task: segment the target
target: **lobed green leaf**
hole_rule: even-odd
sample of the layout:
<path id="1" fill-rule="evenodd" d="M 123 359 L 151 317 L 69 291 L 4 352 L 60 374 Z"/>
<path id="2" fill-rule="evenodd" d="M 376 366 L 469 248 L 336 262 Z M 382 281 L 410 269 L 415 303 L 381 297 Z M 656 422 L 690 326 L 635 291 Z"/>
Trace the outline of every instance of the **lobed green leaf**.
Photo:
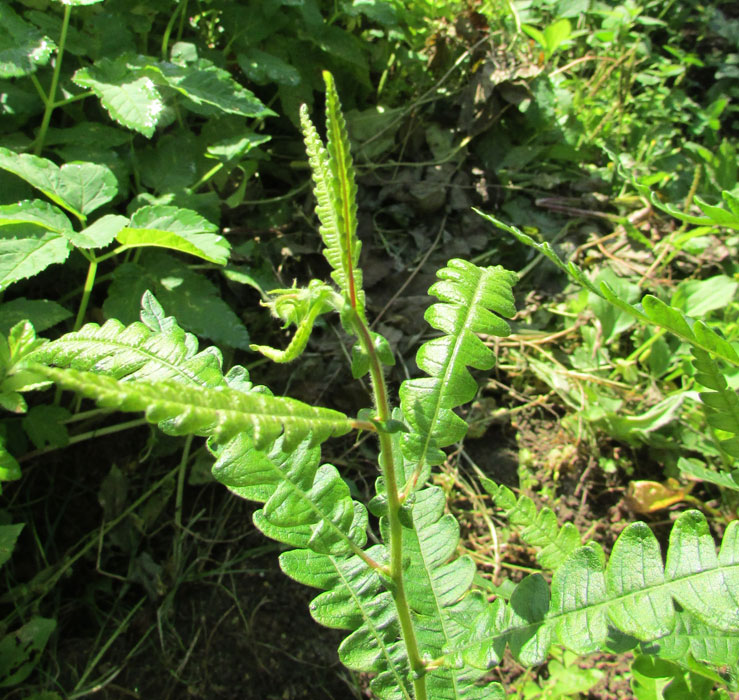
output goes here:
<path id="1" fill-rule="evenodd" d="M 460 440 L 466 433 L 467 425 L 452 409 L 473 399 L 478 386 L 467 367 L 485 370 L 494 366 L 494 354 L 475 334 L 481 333 L 508 335 L 509 325 L 498 316 L 512 317 L 515 312 L 512 290 L 516 275 L 499 267 L 480 268 L 466 261 L 454 259 L 436 273 L 439 279 L 428 292 L 441 300 L 427 310 L 425 317 L 429 324 L 445 334 L 422 345 L 416 356 L 417 365 L 430 377 L 407 380 L 400 387 L 400 397 L 403 414 L 412 432 L 403 438 L 403 453 L 415 466 L 413 478 L 424 471 L 426 464 L 438 464 L 444 457 L 439 449 Z"/>
<path id="2" fill-rule="evenodd" d="M 739 356 L 731 344 L 701 321 L 696 321 L 651 295 L 646 295 L 642 300 L 641 305 L 633 305 L 623 301 L 605 282 L 596 287 L 574 263 L 564 263 L 555 252 L 548 242 L 538 243 L 532 238 L 514 227 L 507 225 L 490 215 L 476 210 L 478 214 L 496 226 L 510 233 L 521 242 L 533 248 L 546 257 L 579 284 L 644 323 L 650 323 L 669 331 L 694 346 L 716 355 L 735 366 L 739 366 Z"/>
<path id="3" fill-rule="evenodd" d="M 413 612 L 418 643 L 424 654 L 436 658 L 465 639 L 469 632 L 469 627 L 480 614 L 487 603 L 478 595 L 468 595 L 475 572 L 474 562 L 467 556 L 455 557 L 459 541 L 459 525 L 454 517 L 445 513 L 446 498 L 441 488 L 431 487 L 415 492 L 411 509 L 413 529 L 403 528 L 403 550 L 407 560 L 404 572 L 408 602 Z M 476 687 L 475 683 L 480 677 L 480 671 L 469 663 L 453 667 L 442 667 L 431 670 L 426 676 L 428 696 L 442 700 L 458 700 L 462 698 L 494 698 L 495 686 Z M 502 651 L 504 645 L 500 644 L 491 651 L 499 661 L 497 653 Z"/>
<path id="4" fill-rule="evenodd" d="M 739 633 L 739 523 L 733 522 L 727 527 L 718 556 L 705 517 L 698 511 L 687 511 L 678 518 L 671 533 L 666 563 L 663 567 L 659 546 L 650 529 L 643 523 L 635 523 L 627 527 L 617 541 L 607 565 L 600 547 L 592 543 L 574 551 L 553 575 L 550 601 L 545 604 L 546 590 L 541 585 L 521 582 L 530 590 L 514 594 L 529 612 L 503 615 L 503 624 L 489 615 L 475 629 L 472 637 L 453 651 L 452 658 L 459 654 L 470 663 L 490 662 L 485 650 L 503 638 L 510 642 L 512 649 L 526 651 L 528 662 L 547 653 L 549 644 L 557 641 L 576 653 L 588 653 L 604 648 L 612 628 L 641 642 L 664 642 L 668 647 L 685 644 L 684 625 L 705 626 L 709 631 L 705 637 L 724 641 L 702 645 L 701 656 L 711 663 L 721 663 L 727 654 L 733 654 Z M 533 647 L 537 653 L 528 654 Z"/>
<path id="5" fill-rule="evenodd" d="M 138 322 L 125 326 L 115 319 L 108 320 L 103 326 L 93 323 L 84 325 L 79 331 L 68 333 L 56 340 L 43 345 L 26 358 L 27 361 L 107 375 L 116 379 L 130 381 L 159 381 L 164 380 L 216 388 L 225 384 L 221 368 L 221 354 L 212 348 L 197 353 L 197 339 L 180 328 L 173 317 L 165 317 L 161 307 L 151 293 L 146 293 L 142 300 L 148 324 Z"/>
<path id="6" fill-rule="evenodd" d="M 150 290 L 168 311 L 177 318 L 180 325 L 201 337 L 207 338 L 221 346 L 225 345 L 245 349 L 249 349 L 249 334 L 243 322 L 223 298 L 218 287 L 204 275 L 190 268 L 181 261 L 160 250 L 152 250 L 141 256 L 138 263 L 123 263 L 116 268 L 103 307 L 105 315 L 129 323 L 135 321 L 139 313 L 138 300 Z"/>
<path id="7" fill-rule="evenodd" d="M 301 124 L 314 184 L 314 192 L 317 202 L 316 212 L 321 223 L 319 231 L 325 246 L 324 255 L 333 269 L 332 278 L 340 288 L 350 306 L 363 316 L 365 303 L 362 287 L 362 273 L 358 266 L 361 244 L 356 234 L 356 187 L 347 132 L 333 80 L 325 71 L 326 93 L 327 146 L 323 146 L 320 138 L 308 115 L 307 108 L 303 106 L 300 113 Z"/>
<path id="8" fill-rule="evenodd" d="M 498 485 L 489 479 L 482 479 L 482 485 L 493 498 L 496 504 L 505 511 L 506 516 L 511 524 L 521 529 L 519 534 L 522 540 L 529 545 L 537 548 L 536 558 L 544 568 L 554 570 L 577 548 L 582 545 L 579 533 L 572 523 L 566 523 L 560 528 L 555 514 L 550 508 L 544 507 L 539 510 L 531 498 L 523 494 L 517 500 L 513 491 L 507 487 Z"/>
<path id="9" fill-rule="evenodd" d="M 699 393 L 708 424 L 713 428 L 729 433 L 731 437 L 719 440 L 719 444 L 726 453 L 735 458 L 739 458 L 739 397 L 734 389 L 729 387 L 719 364 L 708 352 L 694 346 L 692 350 L 693 358 L 693 364 L 696 370 L 695 380 L 709 390 Z"/>
<path id="10" fill-rule="evenodd" d="M 310 434 L 312 442 L 317 443 L 330 437 L 344 434 L 352 430 L 352 423 L 344 414 L 330 409 L 313 407 L 293 399 L 269 396 L 259 393 L 247 393 L 231 388 L 192 387 L 171 381 L 139 381 L 121 382 L 112 377 L 70 369 L 51 368 L 31 363 L 30 369 L 55 382 L 63 389 L 70 390 L 97 401 L 100 406 L 131 412 L 144 412 L 148 421 L 159 424 L 162 430 L 173 435 L 193 435 L 212 436 L 222 443 L 240 432 L 249 431 L 258 447 L 266 445 L 284 433 L 284 446 L 288 450 Z"/>

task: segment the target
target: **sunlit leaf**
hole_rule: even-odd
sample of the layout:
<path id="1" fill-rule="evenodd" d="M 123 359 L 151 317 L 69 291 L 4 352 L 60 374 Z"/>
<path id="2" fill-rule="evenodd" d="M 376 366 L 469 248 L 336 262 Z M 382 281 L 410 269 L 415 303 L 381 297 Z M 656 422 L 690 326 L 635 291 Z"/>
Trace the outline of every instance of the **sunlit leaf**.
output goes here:
<path id="1" fill-rule="evenodd" d="M 28 75 L 36 71 L 39 67 L 47 64 L 51 55 L 56 48 L 54 42 L 42 34 L 32 25 L 23 20 L 6 2 L 0 4 L 0 78 L 14 78 Z"/>
<path id="2" fill-rule="evenodd" d="M 42 192 L 54 202 L 81 219 L 112 199 L 117 194 L 118 184 L 114 174 L 108 167 L 95 163 L 68 163 L 59 167 L 50 160 L 29 154 L 19 154 L 0 146 L 0 168 L 16 175 Z"/>
<path id="3" fill-rule="evenodd" d="M 36 275 L 52 264 L 64 262 L 70 253 L 71 245 L 65 237 L 55 232 L 43 230 L 36 226 L 24 225 L 13 225 L 0 228 L 0 291 L 17 281 Z"/>
<path id="4" fill-rule="evenodd" d="M 164 102 L 152 79 L 136 70 L 129 68 L 126 57 L 122 56 L 113 60 L 106 58 L 101 59 L 91 66 L 78 69 L 72 79 L 79 86 L 92 90 L 98 97 L 112 119 L 122 125 L 149 137 L 153 135 L 164 107 Z"/>
<path id="5" fill-rule="evenodd" d="M 120 230 L 116 235 L 116 240 L 126 248 L 143 247 L 161 247 L 179 251 L 222 265 L 227 262 L 230 248 L 228 241 L 222 236 L 216 233 L 218 227 L 194 211 L 173 206 L 155 205 L 143 207 L 134 213 L 128 226 Z"/>

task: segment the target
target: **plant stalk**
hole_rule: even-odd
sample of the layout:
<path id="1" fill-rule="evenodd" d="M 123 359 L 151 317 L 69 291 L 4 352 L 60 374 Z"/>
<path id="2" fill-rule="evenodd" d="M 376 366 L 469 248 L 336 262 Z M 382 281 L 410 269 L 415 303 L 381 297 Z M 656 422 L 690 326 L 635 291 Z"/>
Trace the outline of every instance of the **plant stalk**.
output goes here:
<path id="1" fill-rule="evenodd" d="M 77 315 L 74 325 L 73 331 L 77 331 L 81 327 L 89 302 L 92 290 L 95 282 L 98 260 L 93 258 L 89 262 L 89 266 Z"/>
<path id="2" fill-rule="evenodd" d="M 401 503 L 397 480 L 393 442 L 390 434 L 384 431 L 378 431 L 380 446 L 380 465 L 384 479 L 388 502 L 388 511 L 387 515 L 390 533 L 390 578 L 394 584 L 392 592 L 413 676 L 414 693 L 416 700 L 427 700 L 425 676 L 426 668 L 420 654 L 410 609 L 405 591 L 403 575 L 403 528 L 400 518 Z M 369 358 L 370 376 L 377 417 L 382 422 L 389 420 L 391 416 L 382 366 L 371 338 L 369 327 L 354 307 L 353 322 L 358 338 Z"/>
<path id="3" fill-rule="evenodd" d="M 52 79 L 47 98 L 45 101 L 45 108 L 41 123 L 34 148 L 34 152 L 37 156 L 41 154 L 52 114 L 56 106 L 56 93 L 58 86 L 64 50 L 71 14 L 71 5 L 65 4 L 61 31 Z"/>

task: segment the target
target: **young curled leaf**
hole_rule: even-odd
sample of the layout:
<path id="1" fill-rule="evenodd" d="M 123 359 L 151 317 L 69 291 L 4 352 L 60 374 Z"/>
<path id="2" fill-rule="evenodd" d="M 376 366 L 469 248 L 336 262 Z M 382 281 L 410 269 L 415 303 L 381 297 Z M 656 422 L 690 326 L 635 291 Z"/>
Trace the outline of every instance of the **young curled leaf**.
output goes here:
<path id="1" fill-rule="evenodd" d="M 278 318 L 284 321 L 284 327 L 296 325 L 297 329 L 288 347 L 284 351 L 269 346 L 253 344 L 249 348 L 260 353 L 277 363 L 291 362 L 302 354 L 308 342 L 314 323 L 319 316 L 335 308 L 341 301 L 336 299 L 336 294 L 331 287 L 317 280 L 312 280 L 307 288 L 275 289 L 270 292 L 275 298 L 266 304 Z"/>

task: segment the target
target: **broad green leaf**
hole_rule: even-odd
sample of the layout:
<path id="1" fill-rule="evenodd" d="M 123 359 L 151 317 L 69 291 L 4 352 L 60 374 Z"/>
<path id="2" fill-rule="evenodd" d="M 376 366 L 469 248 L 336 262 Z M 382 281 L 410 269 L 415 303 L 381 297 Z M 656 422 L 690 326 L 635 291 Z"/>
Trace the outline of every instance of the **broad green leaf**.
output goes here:
<path id="1" fill-rule="evenodd" d="M 36 7 L 46 9 L 28 9 L 23 12 L 24 18 L 31 23 L 47 37 L 61 38 L 63 24 L 63 12 L 51 12 L 45 3 L 25 3 L 25 7 Z M 91 35 L 76 28 L 74 20 L 66 25 L 66 39 L 64 47 L 64 55 L 87 56 L 92 50 L 91 45 L 94 40 Z M 44 144 L 49 143 L 45 139 Z"/>
<path id="2" fill-rule="evenodd" d="M 69 444 L 69 434 L 64 423 L 71 415 L 68 410 L 60 406 L 48 405 L 39 405 L 31 408 L 22 420 L 23 429 L 37 449 L 54 448 L 62 448 Z"/>
<path id="3" fill-rule="evenodd" d="M 161 251 L 152 251 L 141 257 L 141 264 L 126 263 L 117 267 L 103 309 L 107 317 L 119 319 L 128 324 L 135 321 L 139 313 L 138 301 L 146 291 L 152 292 L 171 315 L 175 316 L 182 327 L 217 344 L 248 350 L 250 342 L 249 333 L 241 320 L 221 296 L 219 288 L 203 275 L 188 268 L 185 264 Z"/>
<path id="4" fill-rule="evenodd" d="M 700 480 L 714 484 L 724 489 L 729 489 L 735 491 L 739 491 L 739 479 L 735 479 L 732 474 L 710 470 L 702 464 L 699 460 L 691 458 L 680 457 L 678 461 L 678 468 L 681 472 Z"/>
<path id="5" fill-rule="evenodd" d="M 227 163 L 232 163 L 241 159 L 254 148 L 270 140 L 270 136 L 249 131 L 244 133 L 223 139 L 211 144 L 207 148 L 207 153 L 222 162 Z"/>
<path id="6" fill-rule="evenodd" d="M 19 154 L 0 146 L 0 168 L 16 175 L 41 191 L 55 203 L 81 219 L 112 199 L 117 193 L 117 180 L 111 170 L 105 166 L 94 163 L 68 163 L 59 167 L 50 160 L 29 154 Z"/>
<path id="7" fill-rule="evenodd" d="M 365 83 L 368 83 L 368 67 L 367 53 L 363 48 L 363 43 L 359 38 L 335 25 L 324 25 L 319 31 L 309 34 L 308 38 L 322 50 L 329 54 L 344 65 L 348 64 L 356 68 L 355 75 Z"/>
<path id="8" fill-rule="evenodd" d="M 0 79 L 0 94 L 4 95 L 0 106 L 0 117 L 5 125 L 5 129 L 11 130 L 20 128 L 28 122 L 32 116 L 42 111 L 42 105 L 38 99 L 38 93 L 34 90 L 32 85 L 28 85 L 23 81 L 18 82 L 13 79 Z M 31 193 L 23 192 L 17 195 L 7 190 L 0 199 L 1 203 L 10 203 L 28 197 Z M 8 187 L 4 173 L 0 173 L 2 180 L 2 188 L 4 191 Z M 14 181 L 15 189 L 21 184 Z"/>
<path id="9" fill-rule="evenodd" d="M 24 360 L 47 341 L 37 338 L 33 327 L 26 319 L 17 323 L 10 329 L 7 338 L 0 336 L 0 364 L 2 380 L 0 382 L 0 405 L 6 410 L 22 414 L 27 408 L 25 401 L 19 392 L 43 388 L 48 385 L 48 381 L 24 367 Z M 10 478 L 7 473 L 15 474 L 14 478 L 20 478 L 20 469 L 14 459 L 3 448 L 2 455 L 3 467 L 6 471 L 6 478 Z"/>
<path id="10" fill-rule="evenodd" d="M 46 145 L 65 146 L 74 145 L 96 150 L 105 150 L 130 144 L 133 136 L 130 132 L 107 124 L 92 122 L 81 122 L 65 128 L 48 128 L 45 140 Z"/>
<path id="11" fill-rule="evenodd" d="M 16 224 L 23 224 L 34 225 L 46 230 L 61 234 L 67 237 L 73 233 L 72 224 L 64 213 L 56 207 L 46 202 L 39 200 L 25 200 L 14 204 L 0 206 L 0 227 Z"/>
<path id="12" fill-rule="evenodd" d="M 674 421 L 680 410 L 687 395 L 683 390 L 666 397 L 639 415 L 626 415 L 622 412 L 605 411 L 602 418 L 597 419 L 597 423 L 602 423 L 608 426 L 609 433 L 615 438 L 633 444 L 638 440 L 649 444 L 649 434 Z"/>
<path id="13" fill-rule="evenodd" d="M 53 41 L 41 33 L 33 26 L 25 21 L 5 2 L 0 4 L 0 78 L 14 78 L 32 74 L 41 66 L 46 65 L 56 47 Z"/>
<path id="14" fill-rule="evenodd" d="M 274 116 L 274 112 L 265 107 L 250 91 L 238 84 L 226 70 L 219 68 L 207 59 L 198 59 L 186 65 L 157 61 L 145 56 L 120 55 L 114 60 L 103 58 L 90 67 L 80 69 L 73 75 L 73 81 L 80 86 L 93 90 L 114 120 L 149 137 L 153 135 L 164 108 L 164 103 L 158 86 L 174 89 L 189 100 L 188 107 L 198 106 L 247 117 L 259 117 Z"/>
<path id="15" fill-rule="evenodd" d="M 56 626 L 56 620 L 36 616 L 15 631 L 5 635 L 0 641 L 0 687 L 6 687 L 17 684 L 25 680 L 35 667 L 43 650 Z"/>
<path id="16" fill-rule="evenodd" d="M 134 130 L 149 138 L 153 135 L 164 108 L 164 103 L 159 91 L 150 77 L 142 75 L 140 71 L 129 68 L 126 55 L 113 60 L 106 58 L 101 59 L 91 66 L 78 69 L 73 76 L 73 82 L 82 87 L 92 90 L 98 97 L 112 119 L 123 126 Z"/>
<path id="17" fill-rule="evenodd" d="M 4 525 L 0 526 L 0 568 L 9 560 L 15 547 L 17 539 L 25 525 L 21 523 L 12 525 Z"/>
<path id="18" fill-rule="evenodd" d="M 216 233 L 218 227 L 194 211 L 173 206 L 155 205 L 143 207 L 135 212 L 131 218 L 129 225 L 117 233 L 116 240 L 126 248 L 143 247 L 162 247 L 190 254 L 218 264 L 225 265 L 228 259 L 230 245 L 224 237 Z"/>
<path id="19" fill-rule="evenodd" d="M 255 48 L 249 48 L 246 52 L 237 54 L 237 62 L 248 78 L 258 84 L 263 85 L 269 82 L 290 86 L 297 86 L 301 81 L 300 72 L 292 65 L 275 55 Z"/>
<path id="20" fill-rule="evenodd" d="M 182 192 L 196 183 L 202 173 L 203 164 L 202 143 L 194 132 L 186 128 L 171 129 L 156 139 L 154 143 L 145 148 L 137 149 L 135 156 L 142 183 L 154 192 L 164 194 Z"/>
<path id="21" fill-rule="evenodd" d="M 96 220 L 93 224 L 78 232 L 74 231 L 66 234 L 67 237 L 76 248 L 91 249 L 105 247 L 113 241 L 121 230 L 129 224 L 129 220 L 124 216 L 113 214 L 108 214 Z"/>
<path id="22" fill-rule="evenodd" d="M 685 280 L 679 283 L 670 301 L 671 306 L 679 309 L 690 317 L 700 318 L 712 311 L 728 306 L 735 297 L 739 283 L 726 275 L 718 275 L 704 280 Z"/>
<path id="23" fill-rule="evenodd" d="M 269 109 L 251 92 L 235 81 L 229 72 L 214 65 L 211 61 L 202 58 L 186 66 L 169 63 L 148 64 L 147 69 L 158 74 L 167 84 L 197 104 L 210 105 L 224 112 L 252 118 L 260 118 L 277 115 Z"/>
<path id="24" fill-rule="evenodd" d="M 16 459 L 7 451 L 5 444 L 5 438 L 0 435 L 0 493 L 2 493 L 2 482 L 19 480 L 22 476 L 20 466 Z M 4 394 L 0 394 L 0 399 L 4 398 Z"/>
<path id="25" fill-rule="evenodd" d="M 557 49 L 569 39 L 572 29 L 570 21 L 565 18 L 556 21 L 546 27 L 543 33 L 545 44 L 545 49 L 549 55 L 553 54 Z"/>
<path id="26" fill-rule="evenodd" d="M 30 300 L 22 297 L 0 304 L 0 333 L 7 335 L 10 329 L 18 323 L 26 319 L 30 321 L 36 331 L 40 333 L 71 317 L 71 312 L 52 300 Z"/>
<path id="27" fill-rule="evenodd" d="M 15 282 L 36 275 L 52 264 L 64 262 L 70 253 L 71 245 L 65 237 L 55 232 L 41 229 L 35 225 L 8 225 L 0 228 L 0 292 Z"/>
<path id="28" fill-rule="evenodd" d="M 7 338 L 0 336 L 0 406 L 6 410 L 18 413 L 24 413 L 27 407 L 25 401 L 19 392 L 42 388 L 47 385 L 47 380 L 24 368 L 23 363 L 28 356 L 47 341 L 36 337 L 34 328 L 27 320 L 19 322 L 11 328 Z M 14 478 L 19 478 L 20 472 L 17 463 L 3 448 L 2 455 L 3 467 L 6 471 L 6 479 L 8 473 L 15 474 Z"/>
<path id="29" fill-rule="evenodd" d="M 58 182 L 58 195 L 76 211 L 80 211 L 86 216 L 114 198 L 118 191 L 118 185 L 116 177 L 108 167 L 97 163 L 66 163 L 60 167 Z"/>
<path id="30" fill-rule="evenodd" d="M 530 25 L 524 24 L 521 27 L 522 30 L 542 47 L 542 49 L 547 49 L 547 42 L 545 37 L 542 31 Z"/>
<path id="31" fill-rule="evenodd" d="M 712 205 L 705 201 L 696 195 L 695 200 L 699 207 L 707 216 L 711 223 L 730 228 L 734 230 L 739 230 L 739 215 L 732 211 L 719 206 Z M 725 198 L 728 203 L 730 200 L 730 196 Z"/>
<path id="32" fill-rule="evenodd" d="M 269 396 L 261 393 L 247 393 L 227 388 L 192 387 L 171 381 L 146 382 L 142 381 L 121 382 L 111 377 L 76 370 L 51 368 L 33 364 L 29 368 L 56 383 L 62 388 L 79 393 L 98 402 L 101 406 L 129 412 L 144 412 L 148 421 L 159 424 L 161 429 L 168 434 L 213 436 L 218 442 L 223 442 L 241 432 L 248 431 L 258 448 L 267 445 L 282 434 L 286 451 L 290 450 L 309 435 L 312 443 L 317 444 L 332 436 L 344 435 L 352 429 L 352 422 L 343 414 L 331 409 L 314 407 L 293 399 Z"/>
<path id="33" fill-rule="evenodd" d="M 384 26 L 396 26 L 398 18 L 398 10 L 389 0 L 354 0 L 351 6 L 345 6 L 345 12 L 351 16 L 355 16 L 359 14 L 363 14 L 372 21 Z"/>

